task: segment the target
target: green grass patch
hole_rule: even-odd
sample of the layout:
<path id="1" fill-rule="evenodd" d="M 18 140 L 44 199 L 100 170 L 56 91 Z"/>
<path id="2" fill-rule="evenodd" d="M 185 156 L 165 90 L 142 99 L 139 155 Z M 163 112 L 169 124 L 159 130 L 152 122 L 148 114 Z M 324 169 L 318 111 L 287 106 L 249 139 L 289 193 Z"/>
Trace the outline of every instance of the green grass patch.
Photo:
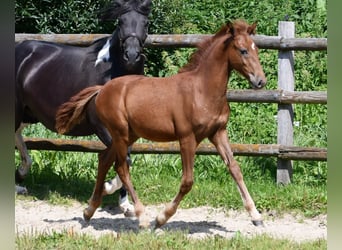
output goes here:
<path id="1" fill-rule="evenodd" d="M 318 240 L 310 242 L 299 243 L 288 240 L 283 240 L 275 239 L 265 235 L 256 236 L 252 238 L 247 238 L 242 236 L 238 233 L 231 239 L 227 239 L 219 236 L 209 237 L 201 240 L 190 239 L 186 237 L 186 232 L 167 232 L 161 235 L 150 232 L 144 231 L 137 234 L 133 233 L 129 233 L 114 235 L 107 235 L 96 238 L 88 235 L 74 234 L 69 232 L 46 234 L 38 234 L 34 236 L 25 235 L 16 237 L 15 244 L 16 249 L 26 250 L 33 249 L 110 249 L 124 250 L 133 249 L 187 249 L 191 250 L 222 249 L 250 249 L 257 250 L 272 249 L 283 250 L 297 249 L 306 250 L 327 249 L 327 240 Z"/>

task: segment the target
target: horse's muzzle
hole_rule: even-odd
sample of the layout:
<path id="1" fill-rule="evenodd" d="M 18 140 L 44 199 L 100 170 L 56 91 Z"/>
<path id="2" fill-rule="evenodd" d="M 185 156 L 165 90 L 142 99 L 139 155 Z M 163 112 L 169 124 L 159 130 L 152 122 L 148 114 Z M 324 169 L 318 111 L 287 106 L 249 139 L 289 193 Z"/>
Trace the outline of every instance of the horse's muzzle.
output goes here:
<path id="1" fill-rule="evenodd" d="M 141 54 L 142 48 L 142 46 L 140 41 L 137 37 L 133 36 L 134 37 L 128 37 L 125 41 L 124 46 L 123 57 L 126 67 L 133 67 L 138 63 L 141 61 L 142 53 Z"/>
<path id="2" fill-rule="evenodd" d="M 133 66 L 138 62 L 141 60 L 141 55 L 140 51 L 138 51 L 134 49 L 129 49 L 131 50 L 126 50 L 123 57 L 127 66 Z"/>
<path id="3" fill-rule="evenodd" d="M 263 76 L 258 76 L 250 75 L 250 83 L 253 89 L 261 89 L 266 85 L 267 81 L 265 77 Z"/>

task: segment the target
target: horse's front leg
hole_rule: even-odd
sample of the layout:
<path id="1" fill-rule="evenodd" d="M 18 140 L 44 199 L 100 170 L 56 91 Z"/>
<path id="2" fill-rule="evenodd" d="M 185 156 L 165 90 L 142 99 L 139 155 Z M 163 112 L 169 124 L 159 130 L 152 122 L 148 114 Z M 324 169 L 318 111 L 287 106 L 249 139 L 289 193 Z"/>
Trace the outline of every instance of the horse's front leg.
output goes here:
<path id="1" fill-rule="evenodd" d="M 160 227 L 166 223 L 170 217 L 174 215 L 181 201 L 186 194 L 191 190 L 193 183 L 193 171 L 195 152 L 198 145 L 193 137 L 180 140 L 180 149 L 182 164 L 182 177 L 179 192 L 171 202 L 167 204 L 164 210 L 157 216 L 156 221 L 156 228 Z"/>
<path id="2" fill-rule="evenodd" d="M 106 149 L 98 155 L 98 170 L 96 182 L 93 193 L 91 197 L 88 202 L 88 206 L 84 211 L 83 215 L 85 220 L 88 222 L 93 215 L 95 211 L 99 206 L 101 204 L 103 192 L 104 182 L 105 179 L 109 169 L 113 163 L 115 159 L 115 152 L 114 147 L 111 147 Z"/>
<path id="3" fill-rule="evenodd" d="M 262 217 L 256 208 L 253 200 L 249 193 L 249 192 L 244 182 L 242 173 L 238 164 L 233 157 L 233 153 L 230 146 L 227 133 L 225 129 L 220 129 L 213 137 L 209 138 L 215 146 L 226 165 L 231 175 L 237 184 L 244 206 L 249 213 L 252 219 L 253 224 L 257 226 L 263 225 Z"/>

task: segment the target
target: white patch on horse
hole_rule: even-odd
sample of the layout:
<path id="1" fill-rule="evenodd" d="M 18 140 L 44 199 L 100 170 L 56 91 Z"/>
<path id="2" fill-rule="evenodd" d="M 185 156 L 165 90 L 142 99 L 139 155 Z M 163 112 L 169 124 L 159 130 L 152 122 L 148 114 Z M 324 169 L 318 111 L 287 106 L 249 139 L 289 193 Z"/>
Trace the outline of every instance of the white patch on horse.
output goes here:
<path id="1" fill-rule="evenodd" d="M 99 51 L 96 62 L 95 63 L 95 68 L 101 61 L 105 62 L 109 61 L 110 56 L 109 52 L 110 44 L 110 40 L 112 39 L 108 39 L 106 43 L 100 51 Z"/>
<path id="2" fill-rule="evenodd" d="M 255 43 L 253 42 L 251 46 L 252 49 L 255 50 Z"/>

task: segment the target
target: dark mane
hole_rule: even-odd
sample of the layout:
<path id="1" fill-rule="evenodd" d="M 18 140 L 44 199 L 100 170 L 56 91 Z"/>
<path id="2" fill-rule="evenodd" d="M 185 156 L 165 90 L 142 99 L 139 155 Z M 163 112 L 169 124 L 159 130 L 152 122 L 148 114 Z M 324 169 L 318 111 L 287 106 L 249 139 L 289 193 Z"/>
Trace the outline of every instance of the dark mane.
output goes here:
<path id="1" fill-rule="evenodd" d="M 245 21 L 241 20 L 235 20 L 232 24 L 228 24 L 224 25 L 220 28 L 218 32 L 216 32 L 214 36 L 210 37 L 199 43 L 196 47 L 197 47 L 197 51 L 196 51 L 192 54 L 188 63 L 179 70 L 179 74 L 180 73 L 193 70 L 197 67 L 206 51 L 215 40 L 220 37 L 223 36 L 229 32 L 230 27 L 233 27 L 234 32 L 233 34 L 244 32 L 247 32 L 248 26 L 248 25 Z M 230 40 L 229 38 L 227 41 Z"/>
<path id="2" fill-rule="evenodd" d="M 141 14 L 146 16 L 150 14 L 151 8 L 151 4 L 142 4 L 142 0 L 129 0 L 125 1 L 121 0 L 114 0 L 110 5 L 103 9 L 99 11 L 99 17 L 101 21 L 114 20 L 115 20 L 121 15 L 127 12 L 134 10 Z"/>

